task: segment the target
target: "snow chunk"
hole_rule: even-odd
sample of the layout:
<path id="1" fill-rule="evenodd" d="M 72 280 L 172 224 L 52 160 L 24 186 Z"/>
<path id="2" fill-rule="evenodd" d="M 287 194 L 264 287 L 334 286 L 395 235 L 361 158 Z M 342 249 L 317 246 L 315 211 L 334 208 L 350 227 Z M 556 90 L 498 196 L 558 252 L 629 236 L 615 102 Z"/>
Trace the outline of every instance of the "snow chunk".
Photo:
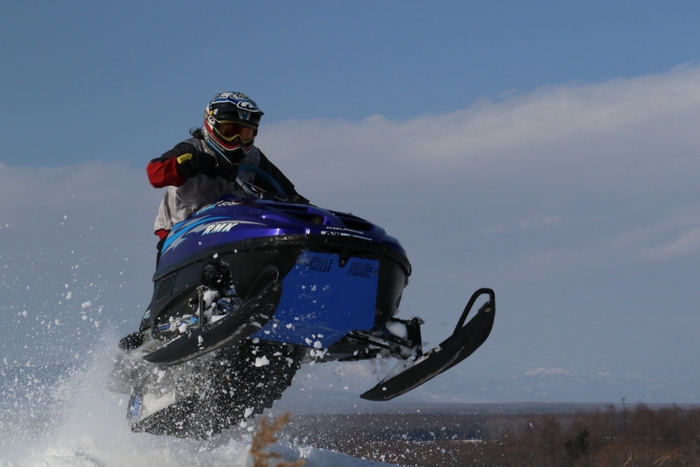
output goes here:
<path id="1" fill-rule="evenodd" d="M 255 365 L 256 367 L 260 367 L 268 365 L 270 363 L 266 356 L 261 356 L 263 357 L 256 357 Z"/>
<path id="2" fill-rule="evenodd" d="M 407 329 L 405 324 L 398 322 L 391 322 L 386 324 L 386 328 L 389 332 L 398 337 L 404 339 L 407 337 Z"/>
<path id="3" fill-rule="evenodd" d="M 91 307 L 92 305 L 91 301 L 86 301 L 81 304 L 81 307 L 84 309 Z"/>
<path id="4" fill-rule="evenodd" d="M 215 302 L 215 301 L 218 297 L 218 291 L 210 289 L 208 289 L 204 291 L 203 297 L 206 305 L 208 306 Z"/>

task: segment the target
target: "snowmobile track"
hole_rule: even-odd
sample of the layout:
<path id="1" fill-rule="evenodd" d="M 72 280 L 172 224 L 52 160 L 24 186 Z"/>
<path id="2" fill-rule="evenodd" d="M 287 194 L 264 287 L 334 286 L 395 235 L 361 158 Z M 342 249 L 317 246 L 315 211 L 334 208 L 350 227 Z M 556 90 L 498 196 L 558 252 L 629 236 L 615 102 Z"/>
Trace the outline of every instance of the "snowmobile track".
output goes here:
<path id="1" fill-rule="evenodd" d="M 207 439 L 223 430 L 271 407 L 275 401 L 281 398 L 285 389 L 290 386 L 293 378 L 299 368 L 304 348 L 266 342 L 255 344 L 250 339 L 239 345 L 226 347 L 220 350 L 206 375 L 200 379 L 200 387 L 186 395 L 179 395 L 176 403 L 132 425 L 132 430 L 136 432 L 146 432 L 158 435 L 169 435 L 185 438 Z"/>

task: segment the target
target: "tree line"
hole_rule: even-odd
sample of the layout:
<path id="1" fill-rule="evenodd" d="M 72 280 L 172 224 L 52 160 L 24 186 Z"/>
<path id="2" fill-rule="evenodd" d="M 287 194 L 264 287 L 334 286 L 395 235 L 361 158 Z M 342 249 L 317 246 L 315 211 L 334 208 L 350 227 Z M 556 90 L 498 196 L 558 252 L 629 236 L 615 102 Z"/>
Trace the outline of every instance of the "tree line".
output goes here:
<path id="1" fill-rule="evenodd" d="M 700 466 L 700 408 L 686 408 L 675 405 L 656 408 L 640 403 L 631 409 L 612 405 L 590 412 L 543 414 L 480 414 L 458 413 L 426 414 L 371 414 L 320 416 L 296 420 L 297 433 L 291 437 L 300 441 L 353 456 L 406 466 L 438 467 L 453 466 L 515 467 L 526 466 L 549 467 L 662 467 Z"/>

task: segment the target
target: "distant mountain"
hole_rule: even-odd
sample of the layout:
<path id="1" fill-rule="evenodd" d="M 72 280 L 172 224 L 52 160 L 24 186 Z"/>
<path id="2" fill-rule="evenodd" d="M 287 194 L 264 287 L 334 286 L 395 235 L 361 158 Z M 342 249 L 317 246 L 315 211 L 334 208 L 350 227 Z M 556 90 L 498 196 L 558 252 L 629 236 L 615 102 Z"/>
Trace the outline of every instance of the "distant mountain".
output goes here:
<path id="1" fill-rule="evenodd" d="M 453 371 L 438 377 L 417 390 L 425 397 L 436 402 L 488 403 L 507 402 L 538 402 L 619 403 L 623 397 L 630 403 L 641 401 L 647 403 L 700 403 L 699 394 L 700 382 L 681 378 L 681 385 L 678 384 L 678 378 L 672 382 L 651 373 L 629 373 L 618 375 L 607 373 L 595 374 L 571 371 L 559 368 L 537 368 L 520 374 L 500 376 L 469 376 Z M 675 395 L 678 399 L 669 397 L 669 393 Z"/>

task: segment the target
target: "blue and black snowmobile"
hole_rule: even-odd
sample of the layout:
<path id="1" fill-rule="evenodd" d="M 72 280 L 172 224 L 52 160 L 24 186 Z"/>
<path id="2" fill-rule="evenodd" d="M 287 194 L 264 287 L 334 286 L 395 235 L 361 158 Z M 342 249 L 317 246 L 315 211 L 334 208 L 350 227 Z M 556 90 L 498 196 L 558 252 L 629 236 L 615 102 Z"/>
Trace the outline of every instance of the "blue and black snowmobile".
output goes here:
<path id="1" fill-rule="evenodd" d="M 113 390 L 131 393 L 127 416 L 132 430 L 204 439 L 265 410 L 280 398 L 302 363 L 358 360 L 389 357 L 399 358 L 399 366 L 384 380 L 360 396 L 366 400 L 385 401 L 406 393 L 467 358 L 489 337 L 495 317 L 495 294 L 490 288 L 477 289 L 467 304 L 452 335 L 429 352 L 422 351 L 421 318 L 400 319 L 395 316 L 412 268 L 402 246 L 380 227 L 357 216 L 294 202 L 281 191 L 272 194 L 241 180 L 241 191 L 203 208 L 173 228 L 163 246 L 155 275 L 152 301 L 142 318 L 139 331 L 121 339 L 112 381 Z M 481 305 L 475 315 L 466 323 L 467 316 L 478 300 Z"/>

